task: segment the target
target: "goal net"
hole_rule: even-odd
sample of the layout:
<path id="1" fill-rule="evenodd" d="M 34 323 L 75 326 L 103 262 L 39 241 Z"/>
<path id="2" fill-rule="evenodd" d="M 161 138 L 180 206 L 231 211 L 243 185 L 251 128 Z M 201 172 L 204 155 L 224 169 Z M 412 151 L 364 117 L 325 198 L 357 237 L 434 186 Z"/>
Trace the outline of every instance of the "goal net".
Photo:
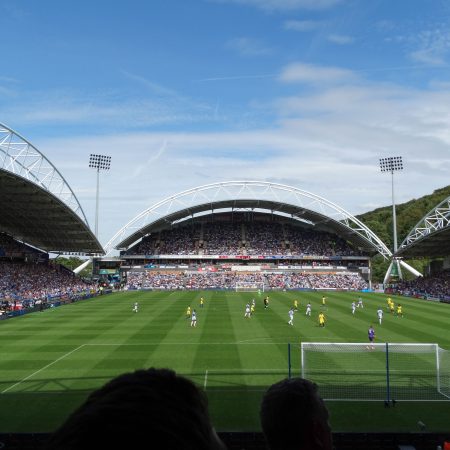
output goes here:
<path id="1" fill-rule="evenodd" d="M 237 282 L 235 286 L 235 291 L 238 292 L 265 292 L 265 286 L 263 282 Z"/>
<path id="2" fill-rule="evenodd" d="M 439 400 L 450 399 L 450 361 L 449 352 L 434 344 L 384 343 L 377 344 L 357 343 L 301 343 L 301 376 L 318 384 L 323 398 L 330 400 Z"/>

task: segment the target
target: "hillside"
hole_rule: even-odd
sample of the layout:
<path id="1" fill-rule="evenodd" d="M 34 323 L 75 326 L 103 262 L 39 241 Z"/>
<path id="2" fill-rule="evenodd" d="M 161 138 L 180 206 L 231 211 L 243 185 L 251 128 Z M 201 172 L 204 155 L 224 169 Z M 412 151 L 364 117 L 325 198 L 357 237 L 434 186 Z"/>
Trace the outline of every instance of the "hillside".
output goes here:
<path id="1" fill-rule="evenodd" d="M 450 196 L 450 185 L 436 190 L 432 194 L 400 204 L 396 205 L 398 246 L 404 239 L 414 226 L 431 210 L 444 200 Z M 392 251 L 393 246 L 392 241 L 392 206 L 390 205 L 363 214 L 355 217 L 359 219 L 381 238 Z M 389 262 L 385 261 L 379 254 L 373 258 L 372 264 L 373 271 L 372 280 L 378 283 L 382 281 L 386 272 Z M 409 260 L 408 263 L 424 274 L 426 273 L 429 261 L 426 257 L 419 260 Z M 403 274 L 409 279 L 408 271 Z"/>
<path id="2" fill-rule="evenodd" d="M 398 245 L 400 245 L 412 228 L 422 219 L 425 214 L 431 210 L 441 202 L 450 196 L 450 185 L 436 190 L 432 194 L 424 196 L 418 199 L 414 199 L 404 203 L 396 205 Z M 360 220 L 379 236 L 391 250 L 392 248 L 392 205 L 379 208 L 355 217 Z"/>

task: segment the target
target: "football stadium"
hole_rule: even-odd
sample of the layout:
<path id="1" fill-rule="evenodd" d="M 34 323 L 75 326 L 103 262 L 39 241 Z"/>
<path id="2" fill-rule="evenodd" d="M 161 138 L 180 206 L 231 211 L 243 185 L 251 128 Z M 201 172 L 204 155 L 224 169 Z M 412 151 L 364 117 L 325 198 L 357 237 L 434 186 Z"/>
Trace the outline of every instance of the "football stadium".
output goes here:
<path id="1" fill-rule="evenodd" d="M 169 368 L 193 381 L 206 394 L 213 424 L 229 448 L 264 448 L 259 421 L 259 404 L 268 386 L 282 379 L 301 376 L 315 382 L 329 410 L 336 448 L 380 448 L 411 443 L 425 448 L 449 432 L 450 402 L 450 197 L 433 207 L 410 232 L 394 254 L 363 222 L 329 200 L 298 188 L 261 181 L 231 181 L 200 186 L 165 198 L 126 223 L 103 248 L 90 228 L 78 199 L 57 168 L 26 139 L 7 126 L 0 125 L 1 196 L 0 237 L 1 364 L 0 381 L 1 414 L 0 431 L 9 448 L 36 448 L 94 391 L 122 373 L 150 367 Z M 416 256 L 441 260 L 440 269 L 408 281 L 392 276 L 388 285 L 372 282 L 372 259 L 376 254 L 395 264 Z M 50 254 L 84 254 L 92 264 L 92 277 L 89 281 L 51 259 Z"/>

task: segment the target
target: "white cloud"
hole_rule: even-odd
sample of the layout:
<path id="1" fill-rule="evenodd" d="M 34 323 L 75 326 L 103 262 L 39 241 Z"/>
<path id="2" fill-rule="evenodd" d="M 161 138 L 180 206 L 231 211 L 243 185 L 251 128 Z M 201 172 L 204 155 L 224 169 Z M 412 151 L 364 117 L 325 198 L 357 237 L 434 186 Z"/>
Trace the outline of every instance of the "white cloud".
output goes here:
<path id="1" fill-rule="evenodd" d="M 421 91 L 400 89 L 396 87 L 360 83 L 356 86 L 332 87 L 320 93 L 311 93 L 276 102 L 280 118 L 278 128 L 247 131 L 181 133 L 177 132 L 134 133 L 49 140 L 39 147 L 61 171 L 80 198 L 89 218 L 93 217 L 95 206 L 95 177 L 87 172 L 80 178 L 80 168 L 92 152 L 112 155 L 111 170 L 101 176 L 101 230 L 104 243 L 122 226 L 143 210 L 164 198 L 184 190 L 212 182 L 245 179 L 273 181 L 298 187 L 329 199 L 354 214 L 365 212 L 370 207 L 390 204 L 390 182 L 378 169 L 378 158 L 387 156 L 403 155 L 406 169 L 396 178 L 397 202 L 403 202 L 430 192 L 434 189 L 447 185 L 450 171 L 450 133 L 447 125 L 450 118 L 450 93 L 443 91 Z"/>
<path id="2" fill-rule="evenodd" d="M 13 83 L 18 83 L 19 81 L 18 79 L 10 77 L 0 76 L 0 82 Z"/>
<path id="3" fill-rule="evenodd" d="M 408 36 L 406 40 L 408 47 L 409 56 L 412 60 L 429 65 L 436 66 L 444 65 L 450 55 L 450 31 L 448 31 L 448 25 L 432 24 L 430 28 L 415 33 Z M 414 50 L 410 50 L 412 46 Z"/>
<path id="4" fill-rule="evenodd" d="M 116 92 L 90 94 L 66 90 L 42 92 L 38 93 L 34 92 L 24 93 L 15 103 L 13 107 L 0 104 L 0 115 L 11 123 L 38 124 L 53 123 L 75 125 L 96 125 L 132 127 L 138 127 L 159 125 L 213 120 L 214 114 L 213 107 L 179 96 L 175 92 L 156 85 L 147 84 L 150 93 L 141 92 L 141 96 L 134 95 L 124 98 Z M 4 90 L 0 85 L 0 95 L 15 95 L 16 91 Z"/>
<path id="5" fill-rule="evenodd" d="M 321 27 L 321 22 L 317 21 L 307 20 L 289 20 L 284 22 L 284 29 L 289 30 L 301 32 L 308 32 L 316 30 Z"/>
<path id="6" fill-rule="evenodd" d="M 216 0 L 221 3 L 233 3 L 251 6 L 253 6 L 269 12 L 276 11 L 289 11 L 301 9 L 312 10 L 323 10 L 334 6 L 343 1 L 344 0 Z"/>
<path id="7" fill-rule="evenodd" d="M 86 168 L 90 152 L 112 155 L 111 170 L 100 175 L 100 239 L 104 244 L 126 223 L 143 210 L 169 196 L 187 189 L 213 182 L 244 179 L 273 181 L 294 186 L 325 197 L 354 214 L 362 213 L 375 206 L 384 206 L 390 203 L 390 179 L 379 171 L 378 162 L 379 157 L 402 155 L 406 169 L 396 177 L 396 196 L 399 203 L 427 194 L 449 183 L 450 163 L 450 93 L 447 86 L 434 85 L 432 89 L 408 89 L 392 84 L 370 83 L 344 70 L 331 67 L 294 64 L 282 71 L 281 83 L 298 81 L 309 83 L 319 80 L 323 89 L 301 90 L 298 94 L 276 99 L 265 107 L 279 118 L 271 128 L 255 127 L 249 131 L 147 132 L 119 132 L 44 140 L 40 138 L 38 147 L 58 168 L 76 193 L 91 223 L 95 213 L 95 173 Z M 100 112 L 94 108 L 89 118 Z M 33 142 L 34 136 L 25 136 Z"/>
<path id="8" fill-rule="evenodd" d="M 252 38 L 244 37 L 232 39 L 226 43 L 226 48 L 228 48 L 236 51 L 240 54 L 244 56 L 261 56 L 268 55 L 272 53 L 272 49 L 264 44 L 258 40 Z"/>
<path id="9" fill-rule="evenodd" d="M 16 95 L 16 91 L 13 89 L 6 87 L 0 85 L 0 96 L 3 96 L 12 97 Z"/>
<path id="10" fill-rule="evenodd" d="M 156 95 L 161 96 L 180 97 L 180 95 L 175 91 L 152 81 L 144 77 L 125 71 L 121 71 L 125 76 L 131 80 L 136 82 L 148 89 L 152 93 Z"/>
<path id="11" fill-rule="evenodd" d="M 440 53 L 435 51 L 432 49 L 421 49 L 410 53 L 411 59 L 417 62 L 432 65 L 441 65 L 446 63 L 443 57 Z"/>
<path id="12" fill-rule="evenodd" d="M 328 40 L 333 43 L 340 45 L 347 45 L 353 43 L 354 41 L 353 37 L 345 35 L 333 34 L 332 34 L 328 36 Z"/>
<path id="13" fill-rule="evenodd" d="M 298 83 L 320 84 L 325 83 L 340 83 L 353 80 L 355 79 L 355 75 L 351 71 L 344 69 L 333 67 L 327 67 L 301 63 L 294 63 L 284 68 L 280 76 L 281 82 Z"/>

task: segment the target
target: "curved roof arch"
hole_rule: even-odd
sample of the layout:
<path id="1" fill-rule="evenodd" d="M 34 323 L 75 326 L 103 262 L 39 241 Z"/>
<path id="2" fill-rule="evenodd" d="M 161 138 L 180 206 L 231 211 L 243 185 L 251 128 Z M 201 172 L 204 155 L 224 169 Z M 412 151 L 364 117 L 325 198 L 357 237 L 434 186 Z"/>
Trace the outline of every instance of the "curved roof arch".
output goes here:
<path id="1" fill-rule="evenodd" d="M 409 257 L 416 256 L 446 257 L 450 255 L 450 197 L 445 199 L 423 217 L 410 232 L 399 247 L 397 254 L 401 256 Z"/>
<path id="2" fill-rule="evenodd" d="M 103 253 L 102 247 L 90 229 L 88 222 L 81 206 L 72 190 L 64 178 L 52 163 L 28 141 L 16 132 L 0 123 L 0 209 L 2 213 L 0 217 L 0 230 L 39 248 L 48 251 L 57 251 L 91 253 Z"/>
<path id="3" fill-rule="evenodd" d="M 22 136 L 4 124 L 0 123 L 0 169 L 6 170 L 31 182 L 43 189 L 51 193 L 64 203 L 82 219 L 84 223 L 88 226 L 88 222 L 81 206 L 72 190 L 62 175 L 56 168 L 41 152 Z"/>
<path id="4" fill-rule="evenodd" d="M 362 246 L 368 247 L 388 258 L 392 255 L 390 251 L 382 241 L 366 226 L 359 220 L 339 206 L 317 195 L 286 185 L 262 181 L 229 181 L 205 185 L 184 191 L 166 198 L 140 213 L 117 232 L 104 247 L 107 254 L 114 248 L 120 250 L 128 248 L 154 229 L 165 224 L 169 226 L 186 217 L 193 216 L 207 211 L 216 212 L 220 210 L 254 210 L 279 213 L 307 223 L 311 225 L 323 224 L 333 228 L 340 234 Z"/>

